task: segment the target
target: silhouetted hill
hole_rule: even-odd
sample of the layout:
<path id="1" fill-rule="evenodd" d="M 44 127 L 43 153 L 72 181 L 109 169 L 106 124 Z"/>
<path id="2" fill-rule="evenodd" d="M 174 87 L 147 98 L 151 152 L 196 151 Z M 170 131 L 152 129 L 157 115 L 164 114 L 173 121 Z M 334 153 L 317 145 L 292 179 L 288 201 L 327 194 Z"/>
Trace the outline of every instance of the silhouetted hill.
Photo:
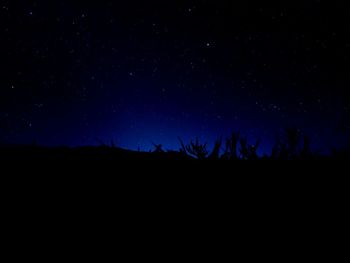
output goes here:
<path id="1" fill-rule="evenodd" d="M 208 144 L 201 142 L 197 139 L 186 142 L 179 138 L 180 151 L 165 151 L 162 144 L 153 144 L 155 150 L 147 152 L 127 150 L 117 147 L 114 143 L 107 145 L 100 141 L 101 146 L 71 147 L 45 147 L 34 145 L 8 145 L 0 144 L 0 150 L 1 160 L 30 160 L 34 159 L 43 160 L 81 160 L 85 161 L 92 160 L 154 160 L 208 160 L 239 161 L 277 161 L 300 160 L 350 160 L 350 148 L 345 146 L 341 149 L 329 149 L 329 155 L 322 155 L 318 152 L 313 151 L 311 147 L 311 140 L 307 135 L 302 133 L 298 128 L 286 128 L 283 133 L 277 136 L 272 148 L 271 153 L 263 156 L 259 155 L 258 150 L 262 141 L 258 140 L 252 142 L 248 141 L 247 136 L 242 135 L 239 131 L 232 132 L 229 136 L 224 139 L 221 137 L 216 140 L 212 149 L 209 149 Z"/>
<path id="2" fill-rule="evenodd" d="M 189 160 L 194 158 L 179 152 L 141 152 L 128 150 L 115 147 L 100 146 L 98 147 L 78 147 L 74 148 L 66 147 L 47 147 L 19 145 L 4 145 L 0 147 L 0 155 L 2 160 L 34 160 L 32 159 L 41 160 L 80 160 L 84 161 L 95 160 L 104 160 L 108 161 L 119 160 L 171 160 Z"/>
<path id="3" fill-rule="evenodd" d="M 332 155 L 309 154 L 307 157 L 303 156 L 295 156 L 289 159 L 277 158 L 272 155 L 259 156 L 255 155 L 251 158 L 249 155 L 246 159 L 244 156 L 228 158 L 226 153 L 219 155 L 208 154 L 199 158 L 183 151 L 159 151 L 147 152 L 127 150 L 116 147 L 101 146 L 93 147 L 91 146 L 71 148 L 72 147 L 46 147 L 27 145 L 2 145 L 0 148 L 0 163 L 8 160 L 15 161 L 29 161 L 33 160 L 44 161 L 63 161 L 67 160 L 78 161 L 135 161 L 157 161 L 155 160 L 163 161 L 172 160 L 177 161 L 200 160 L 214 160 L 230 162 L 231 161 L 268 161 L 301 160 L 348 160 L 350 156 L 347 151 L 334 151 Z"/>

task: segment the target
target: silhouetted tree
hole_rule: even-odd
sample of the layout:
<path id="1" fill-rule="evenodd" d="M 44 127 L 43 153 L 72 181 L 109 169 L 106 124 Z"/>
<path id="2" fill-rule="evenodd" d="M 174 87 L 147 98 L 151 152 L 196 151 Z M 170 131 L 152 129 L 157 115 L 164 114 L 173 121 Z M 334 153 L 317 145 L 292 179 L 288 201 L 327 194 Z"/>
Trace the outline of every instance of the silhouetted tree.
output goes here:
<path id="1" fill-rule="evenodd" d="M 230 160 L 237 160 L 238 158 L 238 156 L 237 149 L 240 137 L 240 133 L 239 131 L 237 132 L 232 132 L 230 137 L 226 138 L 225 151 L 224 149 L 223 159 Z"/>
<path id="2" fill-rule="evenodd" d="M 222 143 L 222 139 L 221 137 L 215 142 L 214 147 L 211 153 L 208 158 L 214 160 L 218 160 L 220 157 L 220 152 Z"/>
<path id="3" fill-rule="evenodd" d="M 283 135 L 276 138 L 276 142 L 272 149 L 271 159 L 278 160 L 284 160 L 305 159 L 311 157 L 311 144 L 309 136 L 303 135 L 300 130 L 295 128 L 286 128 Z"/>
<path id="4" fill-rule="evenodd" d="M 254 144 L 252 145 L 249 144 L 247 139 L 246 138 L 242 138 L 238 141 L 240 141 L 240 154 L 242 159 L 245 160 L 257 160 L 258 158 L 258 156 L 257 151 L 260 145 L 260 140 L 256 140 L 258 141 Z"/>
<path id="5" fill-rule="evenodd" d="M 297 152 L 298 149 L 297 148 L 300 142 L 300 130 L 299 130 L 295 128 L 286 128 L 285 131 L 287 142 L 288 149 L 290 157 L 290 158 L 294 158 L 297 157 L 298 153 Z"/>
<path id="6" fill-rule="evenodd" d="M 310 138 L 306 135 L 304 135 L 303 142 L 303 144 L 302 149 L 300 153 L 300 157 L 303 159 L 306 159 L 310 157 L 311 155 L 311 146 L 310 148 L 311 143 Z"/>

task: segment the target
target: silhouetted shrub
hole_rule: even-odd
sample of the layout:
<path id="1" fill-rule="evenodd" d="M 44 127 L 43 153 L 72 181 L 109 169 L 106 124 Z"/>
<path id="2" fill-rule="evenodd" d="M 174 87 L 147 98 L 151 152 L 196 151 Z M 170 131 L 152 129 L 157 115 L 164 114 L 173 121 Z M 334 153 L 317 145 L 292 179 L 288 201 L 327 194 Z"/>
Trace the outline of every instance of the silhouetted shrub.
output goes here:
<path id="1" fill-rule="evenodd" d="M 154 151 L 152 152 L 157 153 L 163 153 L 164 152 L 162 144 L 156 144 L 152 142 L 152 143 L 154 147 Z"/>
<path id="2" fill-rule="evenodd" d="M 200 160 L 206 159 L 207 158 L 209 153 L 207 149 L 207 143 L 202 144 L 200 143 L 198 138 L 197 137 L 195 141 L 191 141 L 188 145 L 185 145 L 183 141 L 179 137 L 180 144 L 181 142 L 182 151 L 189 155 L 194 157 Z"/>

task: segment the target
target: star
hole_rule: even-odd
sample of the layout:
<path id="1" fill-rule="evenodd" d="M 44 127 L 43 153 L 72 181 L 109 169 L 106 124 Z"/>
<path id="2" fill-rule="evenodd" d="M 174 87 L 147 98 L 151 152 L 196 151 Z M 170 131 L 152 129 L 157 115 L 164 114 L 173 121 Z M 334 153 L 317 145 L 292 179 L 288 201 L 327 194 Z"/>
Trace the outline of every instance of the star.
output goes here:
<path id="1" fill-rule="evenodd" d="M 283 3 L 267 8 L 259 4 L 250 6 L 237 1 L 232 9 L 232 1 L 168 1 L 163 9 L 160 0 L 153 5 L 148 4 L 136 5 L 127 0 L 121 5 L 116 1 L 98 2 L 94 5 L 83 3 L 76 5 L 67 0 L 59 0 L 49 4 L 42 1 L 3 1 L 0 7 L 2 37 L 0 43 L 2 54 L 0 62 L 4 76 L 0 81 L 0 118 L 0 135 L 4 119 L 8 126 L 27 128 L 17 139 L 21 142 L 32 136 L 49 144 L 74 144 L 82 142 L 82 138 L 101 136 L 105 142 L 116 136 L 126 148 L 137 147 L 137 142 L 144 147 L 152 136 L 166 147 L 166 142 L 173 137 L 181 136 L 186 138 L 207 135 L 213 138 L 231 129 L 253 130 L 273 134 L 286 125 L 293 123 L 311 131 L 331 130 L 334 122 L 349 103 L 344 91 L 349 82 L 343 63 L 350 60 L 350 45 L 337 22 L 342 20 L 321 12 L 320 1 L 313 0 L 312 11 L 310 4 Z M 89 126 L 82 129 L 81 123 L 88 120 Z M 159 136 L 160 126 L 164 129 L 162 133 L 165 143 Z M 324 141 L 333 139 L 330 135 L 323 137 Z M 4 118 L 4 112 L 10 113 L 9 117 Z M 23 117 L 26 121 L 17 122 Z"/>

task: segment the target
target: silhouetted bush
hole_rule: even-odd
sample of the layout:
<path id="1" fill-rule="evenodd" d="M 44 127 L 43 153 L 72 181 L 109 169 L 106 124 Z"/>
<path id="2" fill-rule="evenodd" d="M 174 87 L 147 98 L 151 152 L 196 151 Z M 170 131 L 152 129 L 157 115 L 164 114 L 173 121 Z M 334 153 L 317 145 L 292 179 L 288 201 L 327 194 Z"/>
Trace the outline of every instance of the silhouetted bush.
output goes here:
<path id="1" fill-rule="evenodd" d="M 158 144 L 152 143 L 154 147 L 154 151 L 152 152 L 159 153 L 163 153 L 164 152 L 162 144 Z"/>
<path id="2" fill-rule="evenodd" d="M 189 155 L 194 157 L 200 160 L 203 160 L 207 158 L 209 154 L 208 150 L 207 149 L 207 143 L 202 144 L 200 143 L 198 138 L 195 139 L 197 140 L 192 141 L 187 145 L 186 146 L 180 137 L 179 139 L 182 149 L 182 151 Z"/>

